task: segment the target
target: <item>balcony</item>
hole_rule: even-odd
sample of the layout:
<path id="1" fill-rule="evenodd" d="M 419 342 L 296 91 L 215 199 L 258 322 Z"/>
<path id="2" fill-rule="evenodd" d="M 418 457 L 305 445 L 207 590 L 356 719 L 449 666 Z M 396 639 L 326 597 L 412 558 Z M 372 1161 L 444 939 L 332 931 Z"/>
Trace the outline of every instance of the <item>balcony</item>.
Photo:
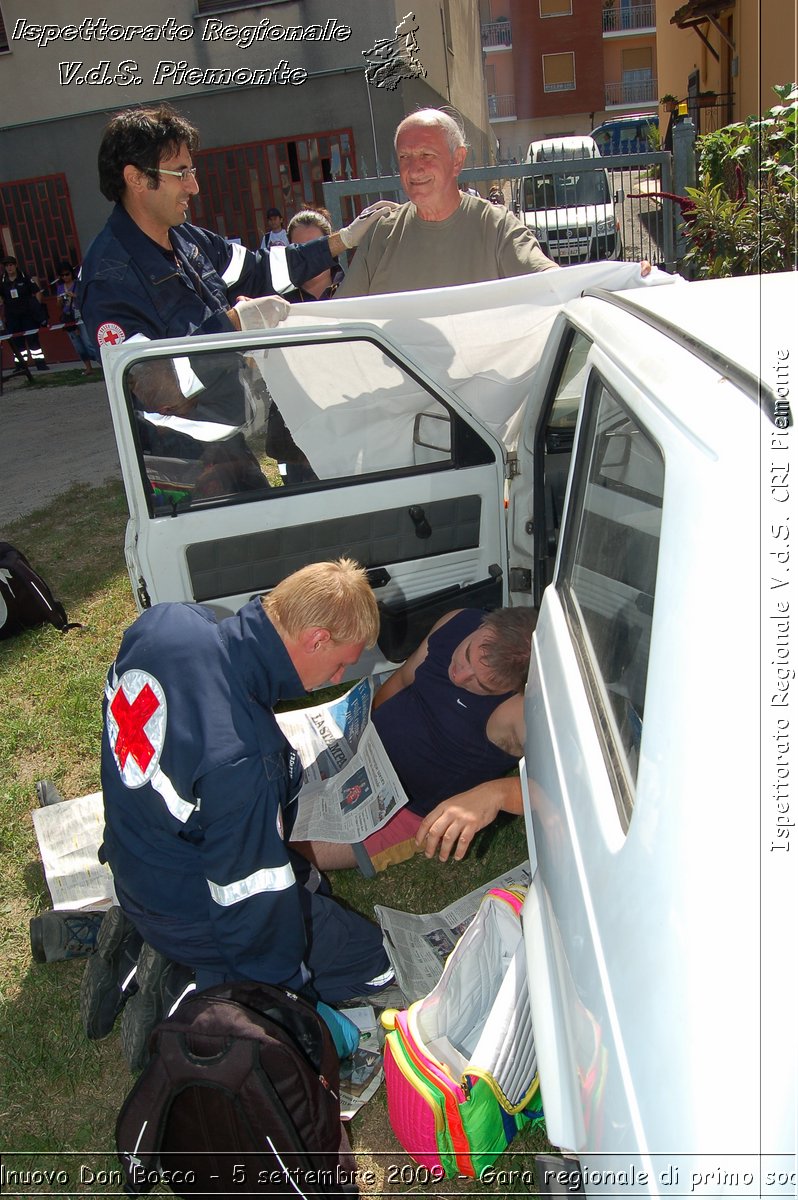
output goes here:
<path id="1" fill-rule="evenodd" d="M 510 20 L 506 18 L 501 20 L 483 23 L 481 27 L 481 38 L 483 50 L 487 51 L 499 49 L 509 49 L 512 45 L 512 26 Z"/>
<path id="2" fill-rule="evenodd" d="M 604 35 L 649 32 L 655 32 L 656 24 L 655 3 L 635 3 L 618 6 L 614 4 L 605 7 L 602 14 L 602 29 Z"/>
<path id="3" fill-rule="evenodd" d="M 488 95 L 489 121 L 516 120 L 516 103 L 514 94 L 492 95 Z"/>
<path id="4" fill-rule="evenodd" d="M 658 97 L 656 77 L 640 80 L 627 80 L 620 82 L 605 82 L 604 88 L 605 96 L 605 108 L 657 103 Z"/>

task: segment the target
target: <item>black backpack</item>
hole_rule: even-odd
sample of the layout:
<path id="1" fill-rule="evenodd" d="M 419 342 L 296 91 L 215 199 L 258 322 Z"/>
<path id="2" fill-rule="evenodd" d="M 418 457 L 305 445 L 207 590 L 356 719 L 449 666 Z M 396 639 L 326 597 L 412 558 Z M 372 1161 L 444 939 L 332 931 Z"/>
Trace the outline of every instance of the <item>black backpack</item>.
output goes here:
<path id="1" fill-rule="evenodd" d="M 294 1196 L 358 1196 L 355 1162 L 340 1117 L 338 1056 L 327 1026 L 308 1002 L 281 988 L 251 981 L 221 984 L 186 998 L 175 1013 L 153 1029 L 149 1045 L 151 1058 L 123 1105 L 116 1126 L 116 1149 L 126 1177 L 126 1194 L 138 1195 L 165 1181 L 178 1196 L 257 1194 Z"/>
<path id="2" fill-rule="evenodd" d="M 48 621 L 61 631 L 76 627 L 76 623 L 70 623 L 63 605 L 55 599 L 47 583 L 33 568 L 24 554 L 7 542 L 0 542 L 0 639 L 12 637 L 27 629 L 35 628 Z"/>

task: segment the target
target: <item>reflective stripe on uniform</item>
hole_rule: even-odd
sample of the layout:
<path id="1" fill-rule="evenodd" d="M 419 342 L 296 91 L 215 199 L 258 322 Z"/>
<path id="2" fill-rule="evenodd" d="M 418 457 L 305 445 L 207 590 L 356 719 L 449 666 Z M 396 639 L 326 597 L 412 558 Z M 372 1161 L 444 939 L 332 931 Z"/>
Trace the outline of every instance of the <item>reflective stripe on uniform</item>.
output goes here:
<path id="1" fill-rule="evenodd" d="M 289 863 L 282 867 L 261 869 L 245 878 L 223 886 L 207 880 L 212 898 L 219 906 L 228 907 L 259 893 L 285 890 L 295 883 L 294 871 Z"/>
<path id="2" fill-rule="evenodd" d="M 246 248 L 240 243 L 230 243 L 231 257 L 229 262 L 224 272 L 221 277 L 226 287 L 229 287 L 239 280 L 244 269 L 247 252 Z"/>
<path id="3" fill-rule="evenodd" d="M 275 246 L 269 252 L 269 264 L 273 287 L 276 292 L 281 294 L 292 290 L 294 286 L 289 274 L 286 252 L 286 246 Z"/>
<path id="4" fill-rule="evenodd" d="M 160 794 L 172 816 L 182 823 L 186 822 L 195 810 L 196 805 L 192 802 L 187 801 L 178 794 L 171 781 L 159 766 L 150 780 L 152 787 Z"/>

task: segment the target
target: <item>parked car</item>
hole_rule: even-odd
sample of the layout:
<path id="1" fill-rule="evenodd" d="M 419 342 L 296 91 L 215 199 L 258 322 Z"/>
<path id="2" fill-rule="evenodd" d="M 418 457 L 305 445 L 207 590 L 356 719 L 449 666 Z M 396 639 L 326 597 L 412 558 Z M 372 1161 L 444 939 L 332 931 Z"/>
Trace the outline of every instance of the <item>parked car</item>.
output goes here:
<path id="1" fill-rule="evenodd" d="M 659 128 L 659 118 L 656 112 L 627 114 L 603 122 L 590 132 L 602 155 L 646 153 L 657 148 L 653 141 L 658 138 Z"/>
<path id="2" fill-rule="evenodd" d="M 527 226 L 533 229 L 545 252 L 561 265 L 622 257 L 622 242 L 616 202 L 607 171 L 598 164 L 601 153 L 591 137 L 572 136 L 531 142 L 526 159 L 531 164 L 552 164 L 548 172 L 536 172 L 523 179 L 519 191 L 519 215 Z"/>
<path id="3" fill-rule="evenodd" d="M 465 288 L 329 302 L 267 331 L 123 345 L 103 354 L 130 514 L 125 554 L 138 603 L 194 599 L 227 613 L 308 561 L 350 553 L 367 566 L 384 616 L 378 648 L 357 665 L 361 672 L 398 663 L 441 612 L 459 606 L 509 603 L 540 606 L 526 697 L 527 743 L 521 774 L 532 881 L 523 914 L 534 1032 L 548 1136 L 564 1157 L 539 1160 L 543 1192 L 659 1196 L 794 1195 L 796 1184 L 796 890 L 794 806 L 775 776 L 777 753 L 787 762 L 789 725 L 789 537 L 796 518 L 789 472 L 792 431 L 787 368 L 796 355 L 797 275 L 686 283 L 654 273 L 652 286 L 637 286 L 637 265 L 599 264 Z M 175 394 L 197 400 L 188 416 L 165 416 Z"/>

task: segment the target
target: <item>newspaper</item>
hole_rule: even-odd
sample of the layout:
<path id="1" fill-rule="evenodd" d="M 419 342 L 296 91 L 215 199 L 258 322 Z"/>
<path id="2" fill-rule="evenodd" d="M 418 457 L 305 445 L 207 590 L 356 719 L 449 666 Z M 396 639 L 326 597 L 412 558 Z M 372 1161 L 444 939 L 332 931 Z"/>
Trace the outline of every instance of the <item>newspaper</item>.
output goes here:
<path id="1" fill-rule="evenodd" d="M 292 834 L 292 841 L 318 840 L 350 844 L 359 842 L 381 827 L 408 801 L 370 718 L 374 686 L 371 679 L 363 679 L 340 698 L 323 705 L 277 714 L 277 720 L 291 745 L 297 750 L 305 770 L 305 779 L 298 800 L 298 811 Z"/>
<path id="2" fill-rule="evenodd" d="M 104 824 L 102 793 L 98 792 L 72 800 L 67 800 L 35 810 L 32 814 L 46 880 L 55 909 L 104 908 L 117 903 L 110 868 L 97 860 L 98 849 L 101 843 Z"/>
<path id="3" fill-rule="evenodd" d="M 383 1079 L 383 1056 L 384 1032 L 378 1022 L 375 1011 L 370 1005 L 348 1008 L 344 1007 L 339 1010 L 357 1025 L 360 1031 L 359 1045 L 352 1056 L 342 1061 L 340 1065 L 340 1094 L 342 1119 L 349 1120 L 377 1091 Z"/>
<path id="4" fill-rule="evenodd" d="M 475 915 L 482 897 L 491 887 L 528 887 L 531 879 L 529 864 L 527 860 L 517 867 L 475 889 L 436 914 L 417 915 L 375 904 L 375 912 L 384 935 L 384 944 L 395 972 L 397 981 L 409 1003 L 428 995 L 440 977 L 447 958 Z"/>

